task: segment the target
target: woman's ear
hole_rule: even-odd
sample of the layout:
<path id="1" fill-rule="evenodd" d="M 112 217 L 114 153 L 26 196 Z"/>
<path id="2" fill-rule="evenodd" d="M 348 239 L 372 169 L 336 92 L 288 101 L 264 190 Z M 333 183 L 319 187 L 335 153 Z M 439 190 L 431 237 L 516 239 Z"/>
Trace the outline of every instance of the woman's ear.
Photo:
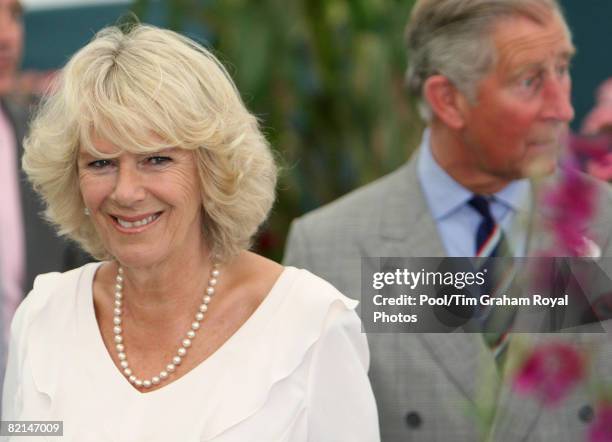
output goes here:
<path id="1" fill-rule="evenodd" d="M 442 75 L 432 75 L 424 82 L 423 93 L 424 97 L 427 101 L 434 115 L 446 125 L 457 130 L 463 128 L 465 124 L 464 115 L 464 110 L 467 105 L 467 101 L 463 94 L 456 88 L 448 78 Z"/>

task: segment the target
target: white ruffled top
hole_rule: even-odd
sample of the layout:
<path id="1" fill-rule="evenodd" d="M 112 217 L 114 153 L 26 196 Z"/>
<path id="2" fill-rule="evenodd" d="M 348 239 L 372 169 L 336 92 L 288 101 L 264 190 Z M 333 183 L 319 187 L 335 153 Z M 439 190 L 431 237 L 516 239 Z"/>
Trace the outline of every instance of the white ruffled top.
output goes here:
<path id="1" fill-rule="evenodd" d="M 287 267 L 262 303 L 241 328 L 212 355 L 184 376 L 160 389 L 144 394 L 134 389 L 115 366 L 103 343 L 96 321 L 93 302 L 92 282 L 99 263 L 93 263 L 63 274 L 51 273 L 37 277 L 33 290 L 19 308 L 13 322 L 3 402 L 3 420 L 62 420 L 64 437 L 49 440 L 75 441 L 166 442 L 217 441 L 221 442 L 332 441 L 370 442 L 379 440 L 376 407 L 367 375 L 369 355 L 366 339 L 354 310 L 357 302 L 345 297 L 329 284 L 305 270 Z M 44 437 L 34 437 L 33 441 L 41 442 Z M 29 438 L 19 437 L 15 441 L 25 441 Z"/>

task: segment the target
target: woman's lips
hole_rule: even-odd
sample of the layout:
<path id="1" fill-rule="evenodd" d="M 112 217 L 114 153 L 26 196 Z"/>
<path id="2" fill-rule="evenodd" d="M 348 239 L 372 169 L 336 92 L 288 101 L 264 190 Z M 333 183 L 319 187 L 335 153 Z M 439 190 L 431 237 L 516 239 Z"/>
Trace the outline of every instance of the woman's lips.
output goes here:
<path id="1" fill-rule="evenodd" d="M 122 232 L 127 233 L 139 233 L 154 225 L 163 213 L 164 212 L 157 212 L 149 215 L 133 216 L 126 217 L 128 216 L 110 215 L 116 228 Z"/>

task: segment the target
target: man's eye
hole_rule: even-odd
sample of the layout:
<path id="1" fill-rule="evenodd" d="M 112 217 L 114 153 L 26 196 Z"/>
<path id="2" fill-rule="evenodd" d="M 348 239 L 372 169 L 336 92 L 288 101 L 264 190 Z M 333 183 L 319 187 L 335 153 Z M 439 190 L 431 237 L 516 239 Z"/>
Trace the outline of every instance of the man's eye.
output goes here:
<path id="1" fill-rule="evenodd" d="M 537 74 L 539 75 L 533 75 L 520 80 L 520 87 L 524 89 L 534 90 L 538 88 L 540 88 L 539 87 L 541 83 L 541 75 Z"/>
<path id="2" fill-rule="evenodd" d="M 562 64 L 557 67 L 557 72 L 560 76 L 564 76 L 569 74 L 570 69 L 570 65 L 568 64 Z"/>
<path id="3" fill-rule="evenodd" d="M 163 156 L 151 156 L 153 157 L 148 157 L 146 160 L 149 164 L 154 165 L 164 165 L 172 161 L 173 160 L 169 157 Z"/>
<path id="4" fill-rule="evenodd" d="M 533 86 L 536 80 L 536 78 L 534 77 L 529 77 L 522 80 L 521 81 L 521 86 L 527 88 L 529 88 Z"/>
<path id="5" fill-rule="evenodd" d="M 96 160 L 88 163 L 88 167 L 92 168 L 93 169 L 102 169 L 108 167 L 112 165 L 112 160 L 104 159 L 100 159 L 102 160 Z"/>

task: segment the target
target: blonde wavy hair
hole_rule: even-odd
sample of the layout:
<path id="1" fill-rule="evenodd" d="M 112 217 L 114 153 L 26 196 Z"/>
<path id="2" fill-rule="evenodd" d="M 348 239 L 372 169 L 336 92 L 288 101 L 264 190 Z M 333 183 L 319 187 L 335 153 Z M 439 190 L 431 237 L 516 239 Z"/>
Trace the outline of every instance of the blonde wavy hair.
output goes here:
<path id="1" fill-rule="evenodd" d="M 76 241 L 93 256 L 99 259 L 108 259 L 109 255 L 91 221 L 84 213 L 84 204 L 79 187 L 77 157 L 81 147 L 99 156 L 91 138 L 101 138 L 132 153 L 150 153 L 172 146 L 196 152 L 204 216 L 202 228 L 211 251 L 223 261 L 248 248 L 256 231 L 266 218 L 275 198 L 277 168 L 270 147 L 261 132 L 256 118 L 246 109 L 233 82 L 222 64 L 206 49 L 197 43 L 172 31 L 139 24 L 127 29 L 109 27 L 99 31 L 92 41 L 74 55 L 59 75 L 54 90 L 42 102 L 24 144 L 23 167 L 34 187 L 46 203 L 45 217 L 58 227 L 59 233 Z"/>

